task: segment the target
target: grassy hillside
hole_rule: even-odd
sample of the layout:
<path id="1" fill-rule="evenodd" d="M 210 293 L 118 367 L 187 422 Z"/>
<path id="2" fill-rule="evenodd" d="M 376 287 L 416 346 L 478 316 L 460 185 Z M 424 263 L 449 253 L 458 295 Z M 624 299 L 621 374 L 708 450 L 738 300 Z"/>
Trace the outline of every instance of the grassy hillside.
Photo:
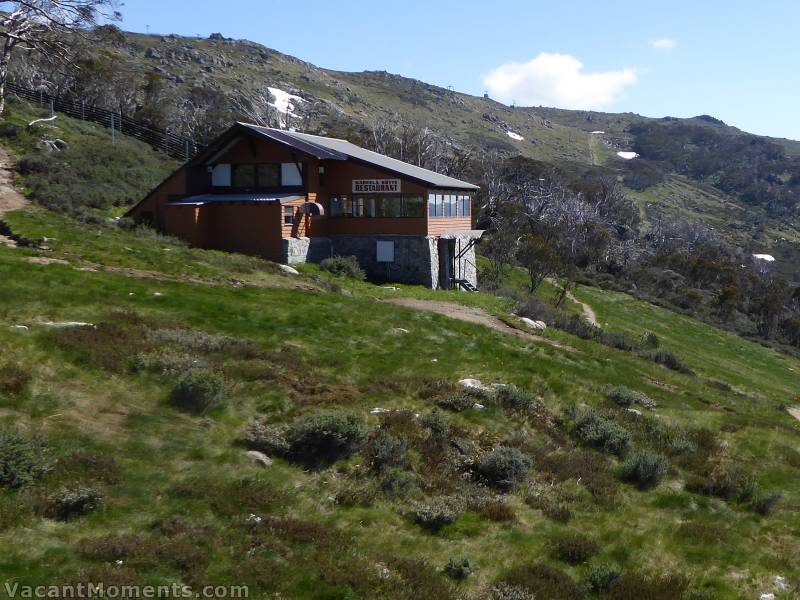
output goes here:
<path id="1" fill-rule="evenodd" d="M 550 329 L 545 335 L 573 349 L 528 341 L 429 313 L 400 308 L 379 301 L 394 295 L 468 301 L 505 316 L 509 305 L 491 296 L 436 293 L 410 287 L 395 291 L 351 281 L 328 282 L 313 270 L 299 278 L 277 273 L 269 263 L 197 250 L 104 226 L 90 229 L 45 211 L 33 209 L 5 217 L 18 236 L 53 239 L 50 252 L 0 247 L 3 294 L 0 303 L 0 414 L 5 432 L 47 436 L 47 456 L 33 451 L 31 461 L 51 469 L 24 486 L 0 490 L 1 573 L 22 583 L 88 578 L 116 582 L 248 583 L 255 598 L 277 591 L 290 598 L 455 597 L 464 592 L 490 598 L 488 588 L 504 582 L 554 597 L 577 597 L 604 565 L 623 574 L 617 592 L 667 594 L 686 587 L 687 598 L 735 598 L 773 589 L 778 574 L 797 587 L 798 435 L 800 427 L 784 410 L 796 397 L 800 362 L 625 296 L 581 287 L 577 297 L 591 304 L 608 329 L 636 336 L 651 330 L 696 373 L 684 375 L 630 354 Z M 281 430 L 263 430 L 320 413 L 353 416 L 363 436 L 333 464 L 308 462 L 316 455 L 274 450 L 272 467 L 259 467 L 246 454 L 248 424 L 262 418 L 258 447 L 264 449 Z M 185 370 L 216 373 L 225 383 L 220 401 L 201 415 L 169 401 Z M 591 406 L 631 435 L 631 449 L 618 456 L 590 448 L 574 422 Z M 669 469 L 657 486 L 642 490 L 619 479 L 619 467 L 636 449 L 667 454 Z M 479 467 L 495 447 L 516 447 L 531 465 L 512 491 L 491 483 L 491 471 Z M 521 401 L 477 397 L 487 408 L 462 410 L 454 381 L 466 377 L 519 386 Z M 724 472 L 761 490 L 739 500 L 700 493 L 700 485 Z M 638 417 L 604 398 L 609 387 L 621 385 L 645 394 L 658 404 Z M 477 570 L 460 583 L 442 571 L 449 560 L 466 558 Z M 776 490 L 784 496 L 769 516 L 757 514 L 758 499 Z M 58 330 L 38 324 L 44 321 L 85 321 L 97 328 Z M 91 493 L 98 507 L 74 500 Z M 425 527 L 433 513 L 446 524 Z M 396 466 L 378 468 L 378 455 Z M 373 415 L 374 407 L 401 411 Z M 30 263 L 39 254 L 51 264 Z M 8 328 L 27 324 L 27 333 Z"/>

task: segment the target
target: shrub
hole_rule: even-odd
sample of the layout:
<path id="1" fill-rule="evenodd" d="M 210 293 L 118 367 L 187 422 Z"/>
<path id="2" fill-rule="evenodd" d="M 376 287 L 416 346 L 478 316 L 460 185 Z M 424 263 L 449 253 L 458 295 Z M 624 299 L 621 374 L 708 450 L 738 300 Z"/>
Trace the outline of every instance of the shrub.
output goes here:
<path id="1" fill-rule="evenodd" d="M 667 472 L 668 466 L 668 461 L 663 455 L 647 451 L 638 451 L 630 456 L 623 464 L 621 470 L 621 476 L 624 481 L 634 484 L 641 489 L 648 489 L 656 486 Z"/>
<path id="2" fill-rule="evenodd" d="M 524 479 L 531 466 L 531 460 L 518 449 L 510 447 L 500 447 L 483 455 L 477 465 L 477 471 L 484 480 L 500 491 L 508 491 L 514 489 L 520 481 Z"/>
<path id="3" fill-rule="evenodd" d="M 438 398 L 436 401 L 436 405 L 440 408 L 456 412 L 461 412 L 472 408 L 476 402 L 476 396 L 467 390 L 463 390 Z"/>
<path id="4" fill-rule="evenodd" d="M 137 353 L 131 360 L 131 371 L 136 372 L 148 371 L 163 375 L 181 375 L 195 369 L 203 370 L 207 368 L 207 363 L 201 359 L 186 353 L 176 353 L 168 349 L 164 349 L 154 352 Z"/>
<path id="5" fill-rule="evenodd" d="M 4 394 L 14 396 L 18 395 L 25 391 L 32 379 L 30 370 L 14 364 L 5 364 L 0 367 L 0 394 Z"/>
<path id="6" fill-rule="evenodd" d="M 617 569 L 611 566 L 604 564 L 593 564 L 588 566 L 584 579 L 586 587 L 590 592 L 596 594 L 608 592 L 621 577 L 621 572 Z"/>
<path id="7" fill-rule="evenodd" d="M 609 400 L 621 406 L 627 407 L 641 402 L 644 395 L 625 386 L 618 386 L 609 390 L 606 395 Z"/>
<path id="8" fill-rule="evenodd" d="M 457 580 L 461 580 L 466 578 L 477 570 L 477 566 L 472 563 L 468 558 L 450 558 L 443 570 L 446 575 Z"/>
<path id="9" fill-rule="evenodd" d="M 516 515 L 512 507 L 505 502 L 498 500 L 490 502 L 483 507 L 480 512 L 481 516 L 486 519 L 497 522 L 511 522 L 516 520 Z"/>
<path id="10" fill-rule="evenodd" d="M 271 425 L 265 419 L 259 418 L 251 422 L 244 431 L 245 444 L 250 448 L 271 454 L 286 455 L 289 453 L 289 445 L 285 437 L 286 430 L 286 426 Z"/>
<path id="11" fill-rule="evenodd" d="M 103 497 L 100 491 L 91 487 L 79 487 L 75 488 L 63 488 L 48 499 L 45 509 L 45 516 L 60 521 L 67 521 L 88 514 L 96 509 Z"/>
<path id="12" fill-rule="evenodd" d="M 432 435 L 436 437 L 444 437 L 448 431 L 449 427 L 447 420 L 439 411 L 434 410 L 429 413 L 425 414 L 420 417 L 420 423 L 425 427 L 430 430 Z"/>
<path id="13" fill-rule="evenodd" d="M 503 583 L 500 583 L 491 587 L 488 592 L 488 600 L 536 600 L 536 596 L 535 596 L 522 587 L 514 586 Z"/>
<path id="14" fill-rule="evenodd" d="M 672 600 L 682 597 L 689 585 L 689 580 L 683 575 L 670 574 L 651 576 L 635 573 L 625 573 L 616 580 L 611 588 L 611 594 L 613 598 L 623 600 L 637 600 L 641 599 L 654 600 Z"/>
<path id="15" fill-rule="evenodd" d="M 615 332 L 603 332 L 598 341 L 603 345 L 628 352 L 632 352 L 638 349 L 638 346 L 624 334 Z"/>
<path id="16" fill-rule="evenodd" d="M 335 501 L 338 505 L 350 507 L 368 507 L 372 505 L 377 496 L 377 490 L 373 481 L 359 484 L 353 484 L 349 483 L 342 487 L 336 494 Z"/>
<path id="17" fill-rule="evenodd" d="M 168 345 L 177 346 L 186 350 L 201 353 L 217 353 L 221 352 L 246 358 L 257 358 L 261 351 L 256 343 L 248 339 L 209 333 L 201 330 L 187 329 L 175 329 L 163 328 L 152 332 L 150 338 L 160 345 Z"/>
<path id="18" fill-rule="evenodd" d="M 356 415 L 325 411 L 321 411 L 300 417 L 292 422 L 286 430 L 285 435 L 290 453 L 299 460 L 312 463 L 331 463 L 337 460 L 348 456 L 357 451 L 366 436 L 366 429 L 362 419 Z"/>
<path id="19" fill-rule="evenodd" d="M 170 393 L 170 401 L 172 405 L 180 409 L 199 414 L 203 414 L 218 403 L 222 398 L 225 384 L 221 376 L 211 371 L 203 370 L 193 370 L 184 374 L 177 382 Z"/>
<path id="20" fill-rule="evenodd" d="M 358 280 L 364 280 L 366 276 L 357 259 L 355 256 L 334 256 L 320 261 L 320 268 L 339 277 L 346 277 Z"/>
<path id="21" fill-rule="evenodd" d="M 576 431 L 582 442 L 589 446 L 612 454 L 621 455 L 629 449 L 631 436 L 629 431 L 607 418 L 601 416 L 591 409 L 578 418 L 576 425 Z"/>
<path id="22" fill-rule="evenodd" d="M 369 440 L 366 445 L 364 452 L 370 467 L 375 472 L 381 472 L 387 468 L 392 467 L 405 467 L 408 462 L 408 444 L 406 438 L 402 437 L 397 437 L 383 431 L 377 431 Z"/>
<path id="23" fill-rule="evenodd" d="M 508 410 L 520 411 L 525 410 L 538 405 L 537 401 L 531 393 L 525 390 L 512 385 L 506 385 L 498 388 L 495 393 L 494 397 L 497 404 Z"/>
<path id="24" fill-rule="evenodd" d="M 596 542 L 580 534 L 572 534 L 554 539 L 551 543 L 550 553 L 553 558 L 566 562 L 571 565 L 581 564 L 599 552 L 599 547 Z"/>
<path id="25" fill-rule="evenodd" d="M 16 489 L 31 483 L 45 475 L 52 467 L 49 450 L 43 436 L 26 436 L 14 429 L 0 429 L 0 487 Z"/>
<path id="26" fill-rule="evenodd" d="M 782 494 L 779 492 L 757 492 L 751 502 L 751 509 L 760 515 L 767 516 L 773 512 L 782 498 Z"/>
<path id="27" fill-rule="evenodd" d="M 417 495 L 420 491 L 421 482 L 419 477 L 414 473 L 397 468 L 390 468 L 384 473 L 379 482 L 380 489 L 388 498 L 408 498 Z"/>
<path id="28" fill-rule="evenodd" d="M 460 515 L 463 511 L 463 504 L 458 498 L 445 496 L 441 496 L 424 503 L 418 503 L 410 510 L 409 515 L 412 521 L 425 528 L 434 531 L 438 530 L 445 525 L 453 523 Z"/>
<path id="29" fill-rule="evenodd" d="M 657 335 L 650 331 L 646 331 L 641 334 L 640 342 L 643 347 L 654 349 L 660 347 L 660 341 Z"/>
<path id="30" fill-rule="evenodd" d="M 579 315 L 565 316 L 559 313 L 555 318 L 553 324 L 556 328 L 561 329 L 586 340 L 599 340 L 603 333 L 602 329 L 590 323 Z"/>
<path id="31" fill-rule="evenodd" d="M 710 475 L 705 477 L 698 475 L 690 476 L 687 480 L 685 486 L 687 491 L 720 498 L 726 500 L 736 500 L 744 502 L 749 501 L 756 494 L 758 486 L 753 476 L 745 471 L 739 464 L 716 468 Z"/>
<path id="32" fill-rule="evenodd" d="M 573 600 L 582 596 L 581 587 L 567 574 L 559 569 L 543 563 L 535 563 L 536 564 L 518 566 L 508 571 L 500 578 L 500 582 L 517 588 L 521 588 L 530 592 L 537 598 L 545 598 L 549 600 Z"/>
<path id="33" fill-rule="evenodd" d="M 675 353 L 659 347 L 659 349 L 649 350 L 642 353 L 641 355 L 656 363 L 671 369 L 691 376 L 693 372 Z"/>

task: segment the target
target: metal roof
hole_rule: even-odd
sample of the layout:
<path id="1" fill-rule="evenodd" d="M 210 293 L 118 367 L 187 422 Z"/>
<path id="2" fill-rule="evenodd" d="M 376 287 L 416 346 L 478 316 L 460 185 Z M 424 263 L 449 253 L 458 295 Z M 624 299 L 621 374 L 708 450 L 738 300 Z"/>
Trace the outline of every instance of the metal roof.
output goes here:
<path id="1" fill-rule="evenodd" d="M 170 205 L 201 205 L 213 203 L 234 202 L 279 202 L 284 203 L 299 200 L 305 200 L 305 196 L 294 193 L 285 193 L 283 194 L 269 193 L 253 194 L 205 194 L 190 196 L 169 202 Z"/>
<path id="2" fill-rule="evenodd" d="M 238 125 L 270 139 L 290 146 L 300 151 L 320 159 L 335 160 L 344 160 L 353 159 L 392 173 L 421 182 L 435 188 L 474 191 L 479 189 L 478 186 L 362 148 L 345 140 L 263 127 L 245 123 L 238 123 Z"/>

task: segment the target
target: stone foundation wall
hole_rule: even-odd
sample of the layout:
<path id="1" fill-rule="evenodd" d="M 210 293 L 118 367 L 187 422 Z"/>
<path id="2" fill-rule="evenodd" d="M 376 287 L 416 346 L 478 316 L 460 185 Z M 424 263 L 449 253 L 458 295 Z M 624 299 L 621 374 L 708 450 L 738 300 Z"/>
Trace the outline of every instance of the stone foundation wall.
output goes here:
<path id="1" fill-rule="evenodd" d="M 317 263 L 325 258 L 333 256 L 331 238 L 319 237 L 310 238 L 306 237 L 299 237 L 295 238 L 285 238 L 282 240 L 283 244 L 283 264 L 293 264 L 309 262 Z"/>

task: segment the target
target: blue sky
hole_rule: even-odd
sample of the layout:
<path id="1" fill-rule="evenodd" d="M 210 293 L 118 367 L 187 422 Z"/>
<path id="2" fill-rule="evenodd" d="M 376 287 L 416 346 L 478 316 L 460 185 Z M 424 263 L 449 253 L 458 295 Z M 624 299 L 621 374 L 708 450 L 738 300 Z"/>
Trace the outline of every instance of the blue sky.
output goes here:
<path id="1" fill-rule="evenodd" d="M 442 0 L 392 2 L 292 0 L 128 0 L 122 8 L 124 29 L 190 35 L 220 32 L 228 37 L 247 38 L 321 66 L 341 70 L 385 70 L 476 95 L 488 89 L 493 97 L 506 102 L 639 113 L 650 116 L 691 116 L 707 113 L 753 133 L 799 139 L 800 62 L 800 0 L 718 0 L 670 1 L 566 0 L 548 1 L 496 0 L 479 2 Z"/>

